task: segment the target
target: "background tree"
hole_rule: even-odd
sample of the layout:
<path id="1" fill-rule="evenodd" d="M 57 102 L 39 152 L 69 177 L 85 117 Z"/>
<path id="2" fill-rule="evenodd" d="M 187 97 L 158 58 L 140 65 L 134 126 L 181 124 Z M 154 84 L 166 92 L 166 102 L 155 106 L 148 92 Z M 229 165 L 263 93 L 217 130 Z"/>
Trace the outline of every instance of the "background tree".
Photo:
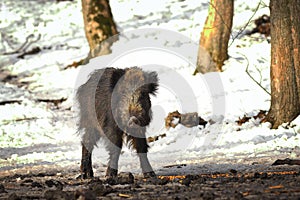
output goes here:
<path id="1" fill-rule="evenodd" d="M 234 0 L 210 0 L 209 12 L 205 24 L 203 31 L 202 30 L 200 41 L 198 53 L 197 66 L 195 73 L 199 72 L 204 73 L 212 71 L 222 71 L 223 62 L 228 59 L 228 55 L 227 51 L 228 47 L 228 43 L 230 36 L 232 25 L 234 5 Z"/>
<path id="2" fill-rule="evenodd" d="M 114 23 L 113 17 L 109 3 L 109 0 L 82 0 L 82 8 L 84 23 L 85 32 L 90 48 L 90 53 L 89 58 L 91 58 L 102 55 L 107 54 L 111 52 L 110 48 L 113 42 L 115 41 L 116 37 L 112 39 L 106 40 L 109 38 L 117 34 L 118 34 L 115 22 Z"/>
<path id="3" fill-rule="evenodd" d="M 300 113 L 300 38 L 300 0 L 271 0 L 270 3 L 271 29 L 271 106 L 265 121 L 269 121 L 272 125 L 272 128 L 278 128 L 279 125 L 285 122 L 289 122 L 296 118 Z"/>

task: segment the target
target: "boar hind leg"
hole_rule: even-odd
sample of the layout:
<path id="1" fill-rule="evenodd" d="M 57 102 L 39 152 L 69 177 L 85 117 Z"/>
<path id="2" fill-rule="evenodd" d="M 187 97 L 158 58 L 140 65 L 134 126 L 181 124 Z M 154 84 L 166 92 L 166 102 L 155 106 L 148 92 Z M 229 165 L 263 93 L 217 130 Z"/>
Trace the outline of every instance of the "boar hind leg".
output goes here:
<path id="1" fill-rule="evenodd" d="M 81 169 L 81 178 L 85 179 L 94 177 L 92 166 L 92 153 L 93 149 L 100 137 L 100 134 L 95 129 L 91 128 L 90 129 L 86 129 L 82 139 L 82 150 Z"/>
<path id="2" fill-rule="evenodd" d="M 109 157 L 108 166 L 106 172 L 106 176 L 107 178 L 116 177 L 118 173 L 118 163 L 121 151 L 122 145 L 122 137 L 120 134 L 116 134 L 114 139 L 110 138 L 110 140 L 111 141 L 107 142 L 107 147 L 106 147 L 109 153 Z"/>
<path id="3" fill-rule="evenodd" d="M 141 167 L 145 178 L 151 177 L 155 177 L 156 176 L 151 166 L 147 156 L 148 148 L 149 147 L 147 143 L 146 138 L 133 138 L 133 145 L 137 152 L 140 162 Z"/>
<path id="4" fill-rule="evenodd" d="M 86 147 L 82 143 L 82 152 L 81 169 L 81 178 L 85 179 L 90 178 L 91 178 L 95 175 L 93 175 L 92 162 L 92 157 L 91 159 L 92 153 L 89 151 L 88 151 Z"/>

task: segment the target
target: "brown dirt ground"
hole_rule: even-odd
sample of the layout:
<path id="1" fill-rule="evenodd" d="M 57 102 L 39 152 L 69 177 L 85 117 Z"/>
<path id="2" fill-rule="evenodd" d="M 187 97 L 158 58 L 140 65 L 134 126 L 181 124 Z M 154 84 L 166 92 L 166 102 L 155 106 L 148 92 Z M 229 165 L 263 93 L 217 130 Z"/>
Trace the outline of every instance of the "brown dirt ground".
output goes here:
<path id="1" fill-rule="evenodd" d="M 131 173 L 122 173 L 117 180 L 106 180 L 102 177 L 97 177 L 92 180 L 85 180 L 77 179 L 78 174 L 78 169 L 65 168 L 57 166 L 36 166 L 4 171 L 0 171 L 0 199 L 69 199 L 136 199 L 295 199 L 300 200 L 300 170 L 299 166 L 278 166 L 270 167 L 266 170 L 259 171 L 254 169 L 245 172 L 232 169 L 225 173 L 215 172 L 203 174 L 167 175 L 158 176 L 158 179 L 144 179 L 140 174 L 134 174 L 134 178 Z"/>

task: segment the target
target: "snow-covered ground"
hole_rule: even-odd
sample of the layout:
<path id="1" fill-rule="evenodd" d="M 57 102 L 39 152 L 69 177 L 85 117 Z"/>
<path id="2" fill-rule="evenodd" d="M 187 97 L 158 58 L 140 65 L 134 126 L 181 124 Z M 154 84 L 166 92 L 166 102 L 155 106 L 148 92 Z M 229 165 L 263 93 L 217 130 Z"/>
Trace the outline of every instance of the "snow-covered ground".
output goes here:
<path id="1" fill-rule="evenodd" d="M 80 0 L 57 3 L 51 0 L 34 0 L 30 1 L 4 0 L 0 2 L 0 70 L 5 69 L 18 76 L 25 87 L 0 82 L 0 102 L 13 100 L 17 102 L 0 106 L 0 169 L 8 169 L 28 165 L 42 164 L 79 165 L 81 156 L 80 139 L 76 133 L 76 121 L 73 106 L 73 93 L 75 88 L 86 80 L 88 72 L 95 68 L 110 66 L 120 67 L 141 66 L 144 70 L 157 70 L 160 80 L 160 88 L 156 97 L 152 97 L 153 111 L 153 121 L 148 130 L 148 137 L 166 133 L 166 137 L 160 139 L 150 144 L 149 159 L 155 169 L 171 164 L 190 164 L 190 166 L 212 163 L 233 164 L 270 163 L 279 158 L 300 158 L 300 116 L 289 125 L 284 125 L 273 131 L 268 123 L 260 124 L 258 120 L 252 119 L 239 127 L 235 121 L 244 116 L 254 116 L 261 110 L 268 110 L 270 105 L 270 96 L 263 90 L 247 75 L 246 70 L 268 91 L 270 91 L 269 67 L 270 63 L 270 45 L 264 36 L 257 34 L 250 36 L 243 35 L 243 30 L 250 18 L 255 19 L 263 14 L 269 14 L 267 0 L 259 1 L 236 0 L 232 34 L 229 50 L 230 58 L 226 61 L 223 72 L 192 76 L 195 66 L 198 49 L 197 43 L 205 21 L 209 4 L 208 0 L 191 0 L 183 1 L 165 0 L 161 1 L 133 0 L 111 1 L 112 12 L 119 29 L 122 33 L 119 41 L 114 44 L 112 54 L 94 59 L 86 66 L 64 70 L 64 67 L 85 57 L 89 49 L 84 34 Z M 196 111 L 204 119 L 214 121 L 204 128 L 200 127 L 189 128 L 179 125 L 174 129 L 165 130 L 164 119 L 168 113 L 176 110 L 183 113 Z M 3 55 L 4 52 L 11 52 L 19 48 L 30 34 L 34 34 L 30 41 L 39 39 L 27 48 L 39 47 L 43 50 L 35 55 L 29 55 L 22 59 L 17 58 L 17 54 Z M 135 154 L 125 148 L 120 160 L 120 171 L 140 172 Z M 106 164 L 107 154 L 101 146 L 94 151 L 94 165 L 101 168 Z M 67 98 L 58 108 L 42 100 Z M 245 30 L 250 30 L 255 25 L 251 22 Z"/>

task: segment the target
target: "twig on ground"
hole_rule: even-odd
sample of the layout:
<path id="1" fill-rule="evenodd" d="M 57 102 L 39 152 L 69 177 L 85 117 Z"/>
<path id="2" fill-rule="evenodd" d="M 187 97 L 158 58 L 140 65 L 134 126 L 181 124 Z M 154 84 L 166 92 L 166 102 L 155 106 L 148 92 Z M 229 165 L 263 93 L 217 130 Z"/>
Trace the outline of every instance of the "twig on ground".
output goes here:
<path id="1" fill-rule="evenodd" d="M 19 53 L 24 52 L 28 49 L 30 45 L 38 41 L 39 39 L 40 41 L 41 35 L 40 33 L 37 38 L 37 39 L 30 41 L 31 38 L 34 38 L 34 34 L 31 34 L 27 36 L 25 41 L 17 50 L 10 52 L 6 52 L 2 54 L 5 55 L 10 55 Z"/>
<path id="2" fill-rule="evenodd" d="M 28 44 L 30 38 L 31 38 L 35 35 L 31 34 L 28 36 L 27 36 L 25 41 L 17 50 L 10 52 L 6 52 L 2 54 L 4 55 L 8 55 L 20 53 L 24 47 Z"/>
<path id="3" fill-rule="evenodd" d="M 75 61 L 71 64 L 70 64 L 63 68 L 65 70 L 71 68 L 77 68 L 78 66 L 83 65 L 85 59 L 81 59 L 80 61 Z"/>
<path id="4" fill-rule="evenodd" d="M 35 47 L 29 51 L 27 51 L 23 53 L 16 57 L 18 58 L 25 59 L 23 58 L 27 55 L 32 55 L 37 54 L 42 51 L 41 50 L 39 47 Z"/>

